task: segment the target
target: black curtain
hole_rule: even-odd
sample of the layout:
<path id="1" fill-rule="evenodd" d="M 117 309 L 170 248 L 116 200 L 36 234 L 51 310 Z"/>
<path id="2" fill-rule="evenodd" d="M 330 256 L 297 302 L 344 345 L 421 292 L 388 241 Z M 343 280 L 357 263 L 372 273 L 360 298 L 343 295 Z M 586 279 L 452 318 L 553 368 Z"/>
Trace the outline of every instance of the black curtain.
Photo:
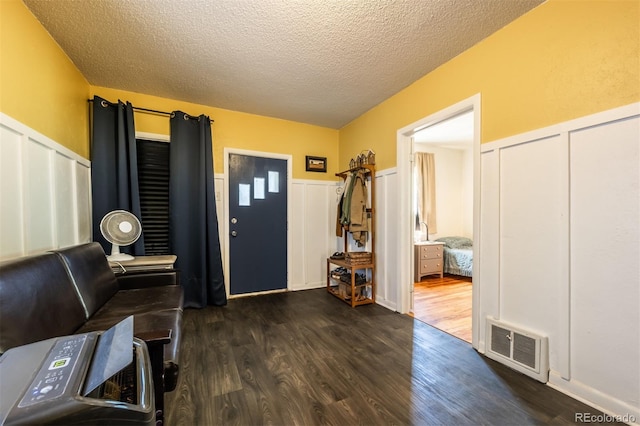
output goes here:
<path id="1" fill-rule="evenodd" d="M 215 201 L 211 130 L 209 117 L 202 115 L 198 117 L 192 117 L 180 111 L 174 111 L 170 120 L 171 137 L 170 150 L 169 217 L 170 246 L 171 252 L 177 256 L 176 266 L 180 271 L 180 281 L 185 293 L 184 307 L 194 307 L 201 308 L 207 305 L 223 306 L 227 303 L 218 230 L 218 222 Z"/>
<path id="2" fill-rule="evenodd" d="M 95 95 L 93 101 L 92 118 L 91 163 L 93 226 L 93 240 L 100 242 L 107 254 L 111 253 L 111 244 L 104 239 L 100 230 L 100 222 L 106 213 L 118 209 L 129 211 L 141 220 L 141 214 L 138 183 L 137 158 L 133 106 L 128 101 L 126 104 L 120 101 L 116 104 L 111 103 Z M 121 252 L 139 256 L 145 254 L 143 234 L 132 246 L 121 247 Z"/>

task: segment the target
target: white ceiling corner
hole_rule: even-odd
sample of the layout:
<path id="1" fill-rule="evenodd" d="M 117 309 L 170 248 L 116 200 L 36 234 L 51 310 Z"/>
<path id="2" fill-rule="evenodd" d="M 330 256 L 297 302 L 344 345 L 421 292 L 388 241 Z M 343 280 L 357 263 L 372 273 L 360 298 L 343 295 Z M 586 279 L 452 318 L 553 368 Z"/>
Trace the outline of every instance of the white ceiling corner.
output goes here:
<path id="1" fill-rule="evenodd" d="M 420 146 L 426 148 L 430 146 L 435 147 L 453 149 L 471 149 L 473 145 L 474 131 L 474 111 L 468 111 L 420 130 L 413 135 L 414 142 Z"/>
<path id="2" fill-rule="evenodd" d="M 120 0 L 98 1 L 56 0 L 23 0 L 91 84 L 339 129 L 368 110 L 541 3 L 543 0 L 182 0 Z"/>

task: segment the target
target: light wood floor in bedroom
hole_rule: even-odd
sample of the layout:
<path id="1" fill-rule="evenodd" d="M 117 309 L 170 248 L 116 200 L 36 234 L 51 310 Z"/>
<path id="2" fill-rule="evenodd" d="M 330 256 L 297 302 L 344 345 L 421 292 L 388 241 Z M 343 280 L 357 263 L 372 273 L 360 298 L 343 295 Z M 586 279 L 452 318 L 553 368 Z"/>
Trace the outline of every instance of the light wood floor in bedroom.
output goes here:
<path id="1" fill-rule="evenodd" d="M 468 342 L 472 339 L 471 319 L 472 305 L 472 278 L 446 274 L 442 278 L 436 275 L 424 277 L 421 281 L 414 284 L 414 311 L 412 316 L 417 319 Z"/>

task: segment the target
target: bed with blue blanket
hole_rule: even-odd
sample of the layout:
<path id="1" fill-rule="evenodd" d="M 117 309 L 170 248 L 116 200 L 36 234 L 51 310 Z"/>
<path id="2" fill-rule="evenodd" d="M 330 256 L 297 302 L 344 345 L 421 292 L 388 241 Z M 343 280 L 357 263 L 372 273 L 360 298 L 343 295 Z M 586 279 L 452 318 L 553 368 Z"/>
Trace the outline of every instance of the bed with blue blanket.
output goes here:
<path id="1" fill-rule="evenodd" d="M 473 243 L 471 239 L 464 237 L 453 237 L 444 237 L 436 239 L 436 241 L 444 243 L 444 253 L 443 257 L 444 265 L 444 273 L 470 277 L 472 276 L 473 252 L 472 247 Z"/>

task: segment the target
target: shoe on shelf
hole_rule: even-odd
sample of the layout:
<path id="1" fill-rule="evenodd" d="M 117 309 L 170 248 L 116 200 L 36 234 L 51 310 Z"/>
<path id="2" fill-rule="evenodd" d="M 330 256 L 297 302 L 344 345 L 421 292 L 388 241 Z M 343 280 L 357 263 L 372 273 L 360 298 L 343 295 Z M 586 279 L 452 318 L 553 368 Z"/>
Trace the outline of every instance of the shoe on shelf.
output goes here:
<path id="1" fill-rule="evenodd" d="M 336 260 L 340 260 L 345 259 L 345 254 L 342 252 L 336 252 L 330 256 L 330 259 Z"/>
<path id="2" fill-rule="evenodd" d="M 340 267 L 330 271 L 330 277 L 337 280 L 340 280 L 345 273 L 348 273 L 347 269 L 343 267 Z"/>

